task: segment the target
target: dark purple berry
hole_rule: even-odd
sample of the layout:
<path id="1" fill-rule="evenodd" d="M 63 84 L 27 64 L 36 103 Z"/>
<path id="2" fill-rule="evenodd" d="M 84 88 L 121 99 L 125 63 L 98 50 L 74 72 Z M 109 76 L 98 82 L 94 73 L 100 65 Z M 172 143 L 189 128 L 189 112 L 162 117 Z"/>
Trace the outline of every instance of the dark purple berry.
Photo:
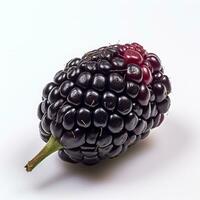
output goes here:
<path id="1" fill-rule="evenodd" d="M 103 148 L 100 148 L 99 146 L 98 151 L 99 149 L 99 154 L 100 158 L 105 159 L 106 158 L 108 153 L 112 150 L 113 146 L 112 144 L 111 144 Z"/>
<path id="2" fill-rule="evenodd" d="M 73 58 L 75 59 L 71 59 L 67 64 L 65 68 L 65 70 L 66 70 L 71 67 L 73 66 L 77 66 L 79 63 L 81 59 L 79 58 Z"/>
<path id="3" fill-rule="evenodd" d="M 51 91 L 48 96 L 48 101 L 51 103 L 53 103 L 57 101 L 61 98 L 60 94 L 59 89 L 58 87 L 54 87 Z"/>
<path id="4" fill-rule="evenodd" d="M 75 121 L 76 109 L 74 108 L 72 108 L 68 110 L 65 114 L 63 118 L 63 127 L 67 130 L 71 130 L 74 126 Z"/>
<path id="5" fill-rule="evenodd" d="M 170 105 L 171 101 L 170 103 L 170 99 L 168 96 L 167 98 L 162 101 L 163 102 L 158 103 L 157 107 L 159 112 L 162 113 L 166 113 L 169 109 Z"/>
<path id="6" fill-rule="evenodd" d="M 111 144 L 112 142 L 112 137 L 113 139 L 112 135 L 110 135 L 106 133 L 102 133 L 102 134 L 99 138 L 97 142 L 97 146 L 102 148 L 107 146 Z"/>
<path id="7" fill-rule="evenodd" d="M 117 70 L 118 69 L 123 69 L 125 65 L 124 59 L 119 57 L 116 57 L 112 59 L 112 63 L 114 67 L 112 68 L 115 69 Z"/>
<path id="8" fill-rule="evenodd" d="M 153 78 L 154 82 L 159 81 L 160 82 L 161 81 L 163 77 L 163 73 L 159 71 L 158 71 L 153 74 Z"/>
<path id="9" fill-rule="evenodd" d="M 151 130 L 154 124 L 154 120 L 155 119 L 151 118 L 147 120 L 147 126 L 145 132 L 151 131 L 150 130 L 150 128 Z"/>
<path id="10" fill-rule="evenodd" d="M 146 138 L 150 133 L 150 131 L 146 131 L 148 132 L 145 132 L 141 134 L 141 138 L 142 140 Z"/>
<path id="11" fill-rule="evenodd" d="M 92 76 L 90 72 L 82 72 L 78 77 L 76 81 L 77 85 L 81 87 L 82 88 L 86 89 L 89 85 L 91 81 Z"/>
<path id="12" fill-rule="evenodd" d="M 37 115 L 40 120 L 42 119 L 43 113 L 41 109 L 42 102 L 41 102 L 38 107 L 37 111 Z"/>
<path id="13" fill-rule="evenodd" d="M 143 112 L 143 111 L 142 107 L 138 104 L 139 103 L 133 102 L 133 111 L 138 115 L 136 116 L 141 116 Z"/>
<path id="14" fill-rule="evenodd" d="M 155 101 L 155 95 L 153 91 L 152 90 L 151 88 L 150 90 L 150 101 L 153 102 Z"/>
<path id="15" fill-rule="evenodd" d="M 56 121 L 52 121 L 50 125 L 50 130 L 52 135 L 56 138 L 60 138 L 62 136 L 63 130 L 63 126 L 62 125 L 57 123 Z"/>
<path id="16" fill-rule="evenodd" d="M 128 147 L 134 144 L 135 144 L 137 137 L 135 134 L 130 134 L 128 138 L 124 144 L 125 147 Z"/>
<path id="17" fill-rule="evenodd" d="M 117 93 L 120 93 L 124 90 L 125 86 L 124 78 L 119 74 L 117 73 L 111 73 L 108 79 L 109 81 L 109 89 Z"/>
<path id="18" fill-rule="evenodd" d="M 59 149 L 58 154 L 61 160 L 62 159 L 64 161 L 66 161 L 72 163 L 76 163 L 79 161 L 75 161 L 70 158 L 64 151 L 63 149 L 61 150 L 60 151 Z"/>
<path id="19" fill-rule="evenodd" d="M 98 92 L 95 92 L 97 91 L 90 89 L 92 90 L 88 90 L 85 95 L 84 101 L 85 105 L 86 105 L 93 108 L 94 107 L 96 107 L 99 103 L 100 96 L 99 96 Z"/>
<path id="20" fill-rule="evenodd" d="M 64 132 L 63 136 L 61 137 L 60 142 L 66 149 L 69 149 L 76 148 L 84 144 L 85 142 L 85 133 L 78 128 L 75 129 L 75 130 Z"/>
<path id="21" fill-rule="evenodd" d="M 43 100 L 43 102 L 41 104 L 41 110 L 43 114 L 47 113 L 48 108 L 50 104 L 47 100 Z"/>
<path id="22" fill-rule="evenodd" d="M 151 104 L 146 105 L 148 106 L 143 107 L 143 112 L 142 117 L 147 120 L 148 119 L 150 118 L 151 114 Z"/>
<path id="23" fill-rule="evenodd" d="M 127 94 L 132 98 L 134 98 L 132 99 L 136 98 L 139 92 L 140 87 L 139 86 L 139 85 L 133 82 L 128 81 L 127 83 L 126 90 Z"/>
<path id="24" fill-rule="evenodd" d="M 115 109 L 117 101 L 117 99 L 115 95 L 113 93 L 109 92 L 105 92 L 103 95 L 103 101 L 102 103 L 103 105 L 106 109 L 111 111 Z"/>
<path id="25" fill-rule="evenodd" d="M 126 118 L 125 123 L 125 127 L 127 131 L 133 131 L 133 130 L 136 126 L 138 122 L 138 118 L 136 114 L 132 112 L 131 113 L 130 112 Z"/>
<path id="26" fill-rule="evenodd" d="M 98 65 L 99 63 L 99 70 L 102 72 L 107 74 L 108 72 L 109 74 L 110 69 L 111 71 L 112 66 L 109 61 L 105 60 L 100 60 L 102 61 L 99 61 Z"/>
<path id="27" fill-rule="evenodd" d="M 150 91 L 147 86 L 146 87 L 143 83 L 140 87 L 140 89 L 138 97 L 138 101 L 141 105 L 145 106 L 148 105 L 150 98 Z"/>
<path id="28" fill-rule="evenodd" d="M 98 161 L 99 163 L 99 159 L 98 156 L 89 157 L 85 156 L 84 155 L 83 163 L 87 165 L 93 165 L 97 163 Z"/>
<path id="29" fill-rule="evenodd" d="M 150 62 L 151 66 L 152 66 L 154 71 L 158 71 L 161 70 L 162 66 L 161 68 L 161 62 L 158 56 L 152 53 L 149 53 L 147 56 L 146 61 Z"/>
<path id="30" fill-rule="evenodd" d="M 155 103 L 151 103 L 151 117 L 155 117 L 158 113 L 157 107 Z"/>
<path id="31" fill-rule="evenodd" d="M 44 114 L 41 120 L 41 126 L 44 131 L 48 133 L 50 133 L 50 126 L 51 120 L 47 118 L 47 117 L 46 113 L 45 116 Z"/>
<path id="32" fill-rule="evenodd" d="M 124 126 L 124 122 L 122 118 L 118 115 L 117 114 L 113 114 L 111 115 L 110 116 L 110 117 L 108 125 L 108 129 L 113 133 L 118 133 L 122 130 Z"/>
<path id="33" fill-rule="evenodd" d="M 154 83 L 153 86 L 154 87 L 152 87 L 156 97 L 156 101 L 159 102 L 163 101 L 167 96 L 167 91 L 165 86 L 161 83 Z"/>
<path id="34" fill-rule="evenodd" d="M 103 128 L 106 127 L 108 119 L 108 115 L 106 111 L 102 108 L 98 108 L 94 111 L 93 115 L 94 125 L 95 127 L 99 127 Z"/>
<path id="35" fill-rule="evenodd" d="M 49 94 L 56 85 L 54 82 L 51 82 L 47 84 L 43 90 L 42 96 L 45 98 L 47 98 Z"/>
<path id="36" fill-rule="evenodd" d="M 116 146 L 108 153 L 108 157 L 111 158 L 113 158 L 119 155 L 122 151 L 122 145 L 118 146 Z"/>
<path id="37" fill-rule="evenodd" d="M 147 122 L 146 121 L 141 119 L 142 120 L 139 120 L 137 125 L 135 129 L 133 130 L 134 134 L 138 135 L 142 134 L 144 130 L 145 130 L 147 126 Z"/>
<path id="38" fill-rule="evenodd" d="M 84 62 L 81 64 L 81 68 L 83 68 L 85 70 L 93 73 L 97 71 L 97 62 L 93 61 L 87 61 L 89 62 Z"/>
<path id="39" fill-rule="evenodd" d="M 159 58 L 155 54 L 149 53 L 138 43 L 132 43 L 123 45 L 118 44 L 106 46 L 88 52 L 81 58 L 76 58 L 69 61 L 64 69 L 57 72 L 54 77 L 52 82 L 48 83 L 43 90 L 42 101 L 39 105 L 38 110 L 38 116 L 40 120 L 39 129 L 41 138 L 49 145 L 53 144 L 53 148 L 57 147 L 59 152 L 59 156 L 62 160 L 74 163 L 81 163 L 89 165 L 93 165 L 106 158 L 113 158 L 126 151 L 130 146 L 135 144 L 147 137 L 152 129 L 161 125 L 164 119 L 164 114 L 169 110 L 170 104 L 170 99 L 168 95 L 171 91 L 171 85 L 169 79 L 165 74 Z M 51 151 L 55 150 L 48 146 L 47 150 Z M 30 171 L 30 163 L 28 163 L 27 171 Z"/>
<path id="40" fill-rule="evenodd" d="M 58 111 L 56 117 L 56 122 L 58 123 L 62 123 L 64 114 L 69 110 L 73 107 L 72 106 L 68 104 L 66 104 L 62 106 Z"/>
<path id="41" fill-rule="evenodd" d="M 65 72 L 62 70 L 61 70 L 57 72 L 54 77 L 54 82 L 58 84 L 60 84 L 67 79 L 67 75 L 66 72 Z"/>
<path id="42" fill-rule="evenodd" d="M 163 119 L 164 114 L 163 116 L 163 114 L 157 114 L 157 115 L 154 119 L 154 124 L 152 128 L 158 127 L 161 123 Z"/>
<path id="43" fill-rule="evenodd" d="M 111 60 L 114 55 L 114 52 L 109 49 L 104 49 L 103 51 L 102 49 L 101 55 L 100 53 L 101 58 L 109 60 Z"/>
<path id="44" fill-rule="evenodd" d="M 83 156 L 89 157 L 93 157 L 97 155 L 99 153 L 96 151 L 89 151 L 85 150 L 87 151 L 82 151 L 80 152 L 84 155 Z"/>
<path id="45" fill-rule="evenodd" d="M 105 77 L 101 74 L 95 74 L 93 79 L 93 83 L 92 84 L 93 88 L 99 91 L 103 91 L 105 87 L 106 81 Z"/>
<path id="46" fill-rule="evenodd" d="M 87 130 L 86 141 L 88 144 L 95 144 L 100 133 L 101 133 L 101 129 L 92 127 L 93 128 L 91 128 Z"/>
<path id="47" fill-rule="evenodd" d="M 70 92 L 67 98 L 68 102 L 76 106 L 81 104 L 83 94 L 82 93 L 81 89 L 77 88 L 79 87 L 74 87 Z"/>
<path id="48" fill-rule="evenodd" d="M 124 144 L 128 137 L 128 133 L 127 132 L 123 132 L 125 133 L 115 134 L 114 137 L 113 141 L 114 145 L 119 146 L 123 144 Z"/>
<path id="49" fill-rule="evenodd" d="M 158 124 L 158 126 L 160 126 L 162 122 L 163 122 L 165 117 L 164 114 L 161 114 L 160 120 Z"/>
<path id="50" fill-rule="evenodd" d="M 62 99 L 57 100 L 55 103 L 54 103 L 49 106 L 47 112 L 47 117 L 52 120 L 56 118 L 57 113 L 59 109 L 62 105 L 64 102 L 64 100 Z"/>
<path id="51" fill-rule="evenodd" d="M 72 81 L 67 80 L 65 81 L 61 84 L 61 85 L 59 89 L 60 91 L 61 96 L 63 97 L 67 97 L 69 93 L 69 91 L 73 88 L 74 84 Z"/>
<path id="52" fill-rule="evenodd" d="M 87 128 L 90 126 L 91 122 L 91 114 L 89 110 L 85 108 L 80 108 L 77 113 L 77 123 L 80 127 Z"/>
<path id="53" fill-rule="evenodd" d="M 74 80 L 80 73 L 81 72 L 79 67 L 77 66 L 73 66 L 69 68 L 68 68 L 66 72 L 67 76 L 67 79 L 72 80 Z"/>
<path id="54" fill-rule="evenodd" d="M 118 101 L 117 110 L 120 114 L 125 115 L 126 115 L 131 112 L 132 108 L 132 101 L 128 98 L 126 96 L 122 96 L 118 98 Z"/>
<path id="55" fill-rule="evenodd" d="M 83 156 L 81 152 L 80 148 L 75 148 L 71 149 L 65 149 L 64 152 L 69 156 L 71 156 L 69 157 L 75 161 L 79 162 L 80 161 L 83 159 Z"/>
<path id="56" fill-rule="evenodd" d="M 170 92 L 171 94 L 171 85 L 169 79 L 165 74 L 162 78 L 162 80 L 161 80 L 163 85 L 166 87 L 168 95 Z"/>
<path id="57" fill-rule="evenodd" d="M 50 138 L 51 134 L 44 131 L 41 126 L 41 122 L 39 125 L 39 130 L 41 139 L 45 142 L 48 142 L 49 138 Z"/>

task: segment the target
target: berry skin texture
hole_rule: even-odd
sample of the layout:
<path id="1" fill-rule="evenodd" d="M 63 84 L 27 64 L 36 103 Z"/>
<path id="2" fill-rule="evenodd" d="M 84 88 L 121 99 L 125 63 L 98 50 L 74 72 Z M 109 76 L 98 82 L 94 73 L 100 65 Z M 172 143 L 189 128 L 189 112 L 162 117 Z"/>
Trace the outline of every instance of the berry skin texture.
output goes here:
<path id="1" fill-rule="evenodd" d="M 102 108 L 99 108 L 95 110 L 93 115 L 94 119 L 94 126 L 98 128 L 99 127 L 103 128 L 106 127 L 108 119 L 108 115 L 106 111 Z"/>
<path id="2" fill-rule="evenodd" d="M 110 92 L 105 92 L 103 95 L 103 101 L 102 103 L 105 108 L 106 109 L 110 111 L 111 111 L 115 109 L 117 103 L 117 99 L 116 95 Z"/>
<path id="3" fill-rule="evenodd" d="M 128 79 L 136 82 L 139 83 L 142 81 L 143 77 L 143 71 L 141 67 L 137 65 L 133 64 L 128 64 L 127 67 L 127 75 Z"/>
<path id="4" fill-rule="evenodd" d="M 123 69 L 125 65 L 125 63 L 124 59 L 119 57 L 116 57 L 112 59 L 112 65 L 117 69 Z"/>
<path id="5" fill-rule="evenodd" d="M 95 76 L 94 76 L 92 85 L 95 90 L 99 91 L 103 91 L 105 86 L 106 80 L 104 75 L 102 74 L 95 74 Z"/>
<path id="6" fill-rule="evenodd" d="M 149 103 L 150 97 L 150 91 L 148 87 L 146 85 L 142 84 L 140 87 L 140 90 L 138 96 L 138 101 L 141 105 L 145 106 Z"/>
<path id="7" fill-rule="evenodd" d="M 88 165 L 92 165 L 97 163 L 106 158 L 114 158 L 123 153 L 131 146 L 146 138 L 150 134 L 151 130 L 161 125 L 171 105 L 171 101 L 169 95 L 171 92 L 171 83 L 162 66 L 161 61 L 157 55 L 153 53 L 148 53 L 139 43 L 132 43 L 123 45 L 119 44 L 111 45 L 102 47 L 84 54 L 82 58 L 74 58 L 67 63 L 64 69 L 57 72 L 51 81 L 44 88 L 42 92 L 42 102 L 39 103 L 37 114 L 40 121 L 39 126 L 40 135 L 43 141 L 47 143 L 38 155 L 28 162 L 26 166 L 27 171 L 31 171 L 36 165 L 53 152 L 58 151 L 58 155 L 63 161 L 71 163 L 82 163 Z"/>
<path id="8" fill-rule="evenodd" d="M 125 61 L 128 65 L 128 63 L 133 63 L 142 64 L 143 60 L 143 58 L 139 52 L 129 49 L 125 51 L 124 56 Z"/>
<path id="9" fill-rule="evenodd" d="M 111 133 L 118 133 L 122 130 L 124 125 L 124 121 L 123 120 L 121 116 L 120 118 L 120 116 L 116 114 L 111 114 L 113 115 L 110 115 L 109 123 L 108 125 L 108 129 L 109 129 Z"/>
<path id="10" fill-rule="evenodd" d="M 124 90 L 125 86 L 125 83 L 123 78 L 120 74 L 116 73 L 111 73 L 109 77 L 109 86 L 110 90 L 116 92 L 116 93 L 120 93 Z"/>
<path id="11" fill-rule="evenodd" d="M 165 84 L 160 83 L 156 83 L 154 84 L 153 85 L 153 90 L 156 96 L 156 101 L 159 102 L 163 101 L 167 96 L 167 90 L 165 86 L 163 85 Z"/>
<path id="12" fill-rule="evenodd" d="M 132 108 L 132 101 L 128 98 L 126 96 L 122 96 L 118 98 L 118 104 L 117 111 L 122 115 L 126 115 L 131 112 Z"/>
<path id="13" fill-rule="evenodd" d="M 152 79 L 152 74 L 150 70 L 147 66 L 143 65 L 142 67 L 143 77 L 143 82 L 147 85 L 149 85 L 152 81 L 153 77 Z"/>
<path id="14" fill-rule="evenodd" d="M 135 98 L 136 98 L 138 94 L 140 89 L 139 85 L 131 81 L 128 81 L 127 83 L 126 92 L 130 97 L 134 99 Z"/>
<path id="15" fill-rule="evenodd" d="M 100 96 L 99 96 L 98 92 L 95 92 L 97 91 L 90 89 L 92 90 L 88 90 L 85 95 L 84 101 L 85 105 L 92 108 L 97 106 L 99 103 Z"/>
<path id="16" fill-rule="evenodd" d="M 149 62 L 150 62 L 151 65 L 153 69 L 153 71 L 160 71 L 162 69 L 161 64 L 161 62 L 158 56 L 152 53 L 150 53 L 147 55 L 147 59 L 145 59 Z"/>

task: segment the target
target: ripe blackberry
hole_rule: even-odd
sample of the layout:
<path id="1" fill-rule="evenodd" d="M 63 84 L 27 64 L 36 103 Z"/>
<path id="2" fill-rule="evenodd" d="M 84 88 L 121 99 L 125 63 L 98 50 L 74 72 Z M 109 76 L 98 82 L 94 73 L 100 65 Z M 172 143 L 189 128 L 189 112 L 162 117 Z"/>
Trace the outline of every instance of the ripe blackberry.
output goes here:
<path id="1" fill-rule="evenodd" d="M 127 148 L 148 136 L 151 129 L 160 125 L 164 119 L 164 115 L 168 110 L 170 106 L 170 99 L 168 95 L 171 91 L 171 86 L 168 78 L 163 72 L 163 68 L 160 60 L 157 55 L 148 52 L 140 45 L 136 43 L 121 45 L 112 45 L 104 47 L 88 52 L 81 58 L 76 58 L 69 61 L 64 70 L 60 70 L 54 77 L 53 82 L 48 83 L 43 89 L 42 100 L 38 108 L 38 116 L 40 120 L 39 128 L 41 137 L 47 144 L 44 148 L 33 160 L 29 161 L 26 167 L 27 171 L 31 171 L 40 161 L 53 152 L 58 151 L 59 156 L 62 160 L 73 163 L 82 163 L 90 165 L 95 164 L 101 160 L 107 158 L 113 158 L 126 151 Z"/>

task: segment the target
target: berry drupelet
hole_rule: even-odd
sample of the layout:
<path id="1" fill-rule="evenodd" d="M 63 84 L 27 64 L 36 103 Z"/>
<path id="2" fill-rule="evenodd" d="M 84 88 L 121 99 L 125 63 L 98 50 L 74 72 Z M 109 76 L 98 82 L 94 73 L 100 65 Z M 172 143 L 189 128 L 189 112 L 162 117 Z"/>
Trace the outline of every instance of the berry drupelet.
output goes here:
<path id="1" fill-rule="evenodd" d="M 89 165 L 93 165 L 106 158 L 113 158 L 126 151 L 128 147 L 147 137 L 151 129 L 159 126 L 163 121 L 164 115 L 168 110 L 170 106 L 170 99 L 168 95 L 171 91 L 171 87 L 169 79 L 164 73 L 160 60 L 157 55 L 148 52 L 140 45 L 136 43 L 121 45 L 112 45 L 104 47 L 88 52 L 81 58 L 76 58 L 69 61 L 66 65 L 65 69 L 56 73 L 52 81 L 44 87 L 42 95 L 42 101 L 39 105 L 38 110 L 38 116 L 40 120 L 39 128 L 41 138 L 48 144 L 25 166 L 27 171 L 31 171 L 37 164 L 50 154 L 57 151 L 60 158 L 65 161 L 73 163 L 83 163 Z"/>

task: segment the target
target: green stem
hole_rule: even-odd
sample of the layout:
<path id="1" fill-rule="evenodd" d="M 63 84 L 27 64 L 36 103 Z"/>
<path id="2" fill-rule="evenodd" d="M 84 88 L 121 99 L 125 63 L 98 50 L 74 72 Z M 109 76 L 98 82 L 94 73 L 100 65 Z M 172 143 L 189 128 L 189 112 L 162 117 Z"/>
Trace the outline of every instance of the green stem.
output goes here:
<path id="1" fill-rule="evenodd" d="M 25 165 L 26 171 L 29 172 L 33 170 L 41 161 L 51 154 L 57 151 L 62 148 L 64 147 L 52 136 L 51 136 L 47 143 L 39 153 L 31 160 Z"/>

